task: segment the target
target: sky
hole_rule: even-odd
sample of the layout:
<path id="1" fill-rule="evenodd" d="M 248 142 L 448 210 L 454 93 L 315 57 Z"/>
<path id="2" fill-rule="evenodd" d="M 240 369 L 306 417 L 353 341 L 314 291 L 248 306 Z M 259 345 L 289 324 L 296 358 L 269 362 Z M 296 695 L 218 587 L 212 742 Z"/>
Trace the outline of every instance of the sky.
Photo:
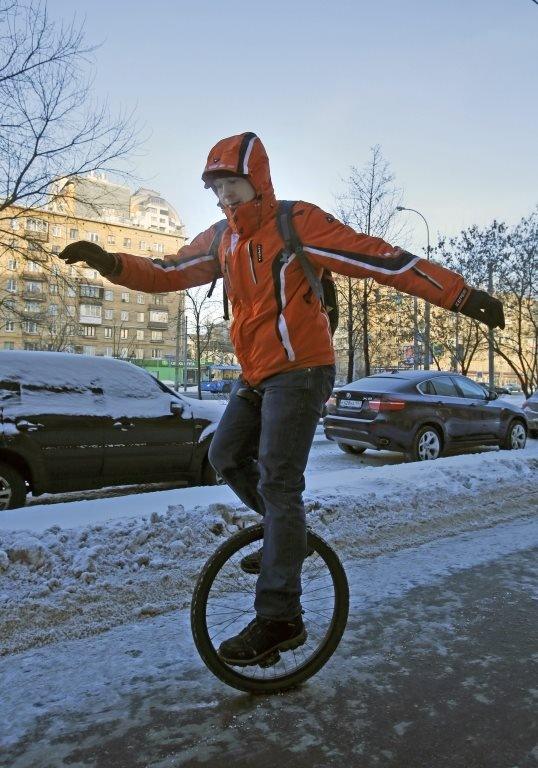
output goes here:
<path id="1" fill-rule="evenodd" d="M 47 0 L 51 18 L 85 20 L 87 41 L 102 43 L 94 56 L 94 94 L 118 109 L 135 110 L 147 139 L 133 163 L 140 185 L 156 188 L 178 210 L 190 238 L 222 216 L 210 191 L 204 190 L 200 177 L 209 149 L 221 138 L 246 131 L 256 131 L 268 150 L 277 198 L 303 199 L 332 211 L 352 166 L 363 167 L 377 143 L 404 193 L 403 204 L 417 209 L 426 217 L 434 241 L 438 232 L 451 235 L 472 224 L 486 225 L 495 218 L 514 224 L 537 206 L 538 44 L 538 5 L 531 0 L 406 0 L 333 0 L 273 0 L 270 4 L 243 0 L 153 0 L 116 0 Z M 417 215 L 403 212 L 411 229 L 411 244 L 416 250 L 425 246 L 425 226 Z"/>

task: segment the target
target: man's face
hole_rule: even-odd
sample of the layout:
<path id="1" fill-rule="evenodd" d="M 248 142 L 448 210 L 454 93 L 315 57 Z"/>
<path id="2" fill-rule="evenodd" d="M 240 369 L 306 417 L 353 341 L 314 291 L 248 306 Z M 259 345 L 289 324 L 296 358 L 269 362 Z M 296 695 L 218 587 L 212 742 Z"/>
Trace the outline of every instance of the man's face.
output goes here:
<path id="1" fill-rule="evenodd" d="M 231 176 L 216 179 L 212 185 L 221 205 L 233 208 L 254 199 L 256 194 L 253 186 L 246 178 Z"/>

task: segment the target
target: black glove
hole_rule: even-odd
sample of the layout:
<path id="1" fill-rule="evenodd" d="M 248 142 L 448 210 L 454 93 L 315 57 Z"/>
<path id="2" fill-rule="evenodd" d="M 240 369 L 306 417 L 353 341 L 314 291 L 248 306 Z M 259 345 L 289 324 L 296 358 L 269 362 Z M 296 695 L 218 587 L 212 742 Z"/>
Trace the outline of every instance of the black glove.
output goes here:
<path id="1" fill-rule="evenodd" d="M 115 256 L 109 253 L 95 243 L 84 241 L 78 241 L 65 247 L 58 256 L 61 259 L 67 264 L 73 264 L 79 262 L 85 262 L 92 268 L 96 269 L 104 276 L 110 275 L 114 272 L 117 265 L 117 260 Z"/>
<path id="2" fill-rule="evenodd" d="M 470 288 L 470 294 L 459 312 L 471 318 L 487 324 L 490 329 L 497 327 L 504 329 L 505 325 L 503 306 L 501 302 L 484 291 Z"/>

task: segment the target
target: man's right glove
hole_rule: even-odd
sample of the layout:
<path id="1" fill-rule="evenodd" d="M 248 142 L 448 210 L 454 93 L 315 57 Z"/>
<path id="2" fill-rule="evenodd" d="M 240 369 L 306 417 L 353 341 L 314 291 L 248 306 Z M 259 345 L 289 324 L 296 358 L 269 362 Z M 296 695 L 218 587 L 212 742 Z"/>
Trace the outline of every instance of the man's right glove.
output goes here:
<path id="1" fill-rule="evenodd" d="M 491 296 L 485 291 L 469 288 L 469 295 L 462 307 L 459 311 L 466 316 L 484 323 L 491 329 L 498 327 L 504 329 L 505 325 L 505 321 L 502 303 L 497 299 Z"/>
<path id="2" fill-rule="evenodd" d="M 73 264 L 79 262 L 85 262 L 92 268 L 97 270 L 104 276 L 110 275 L 114 272 L 117 265 L 117 260 L 115 256 L 109 253 L 95 243 L 84 241 L 78 241 L 65 247 L 58 256 L 61 259 L 67 264 Z"/>

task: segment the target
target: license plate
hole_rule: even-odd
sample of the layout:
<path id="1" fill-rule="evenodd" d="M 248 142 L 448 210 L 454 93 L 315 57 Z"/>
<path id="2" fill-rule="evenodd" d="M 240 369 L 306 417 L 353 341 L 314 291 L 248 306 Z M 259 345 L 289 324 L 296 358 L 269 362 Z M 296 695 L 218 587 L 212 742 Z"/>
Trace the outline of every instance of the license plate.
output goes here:
<path id="1" fill-rule="evenodd" d="M 345 401 L 344 399 L 339 402 L 339 408 L 346 408 L 361 409 L 363 400 L 346 399 Z"/>

